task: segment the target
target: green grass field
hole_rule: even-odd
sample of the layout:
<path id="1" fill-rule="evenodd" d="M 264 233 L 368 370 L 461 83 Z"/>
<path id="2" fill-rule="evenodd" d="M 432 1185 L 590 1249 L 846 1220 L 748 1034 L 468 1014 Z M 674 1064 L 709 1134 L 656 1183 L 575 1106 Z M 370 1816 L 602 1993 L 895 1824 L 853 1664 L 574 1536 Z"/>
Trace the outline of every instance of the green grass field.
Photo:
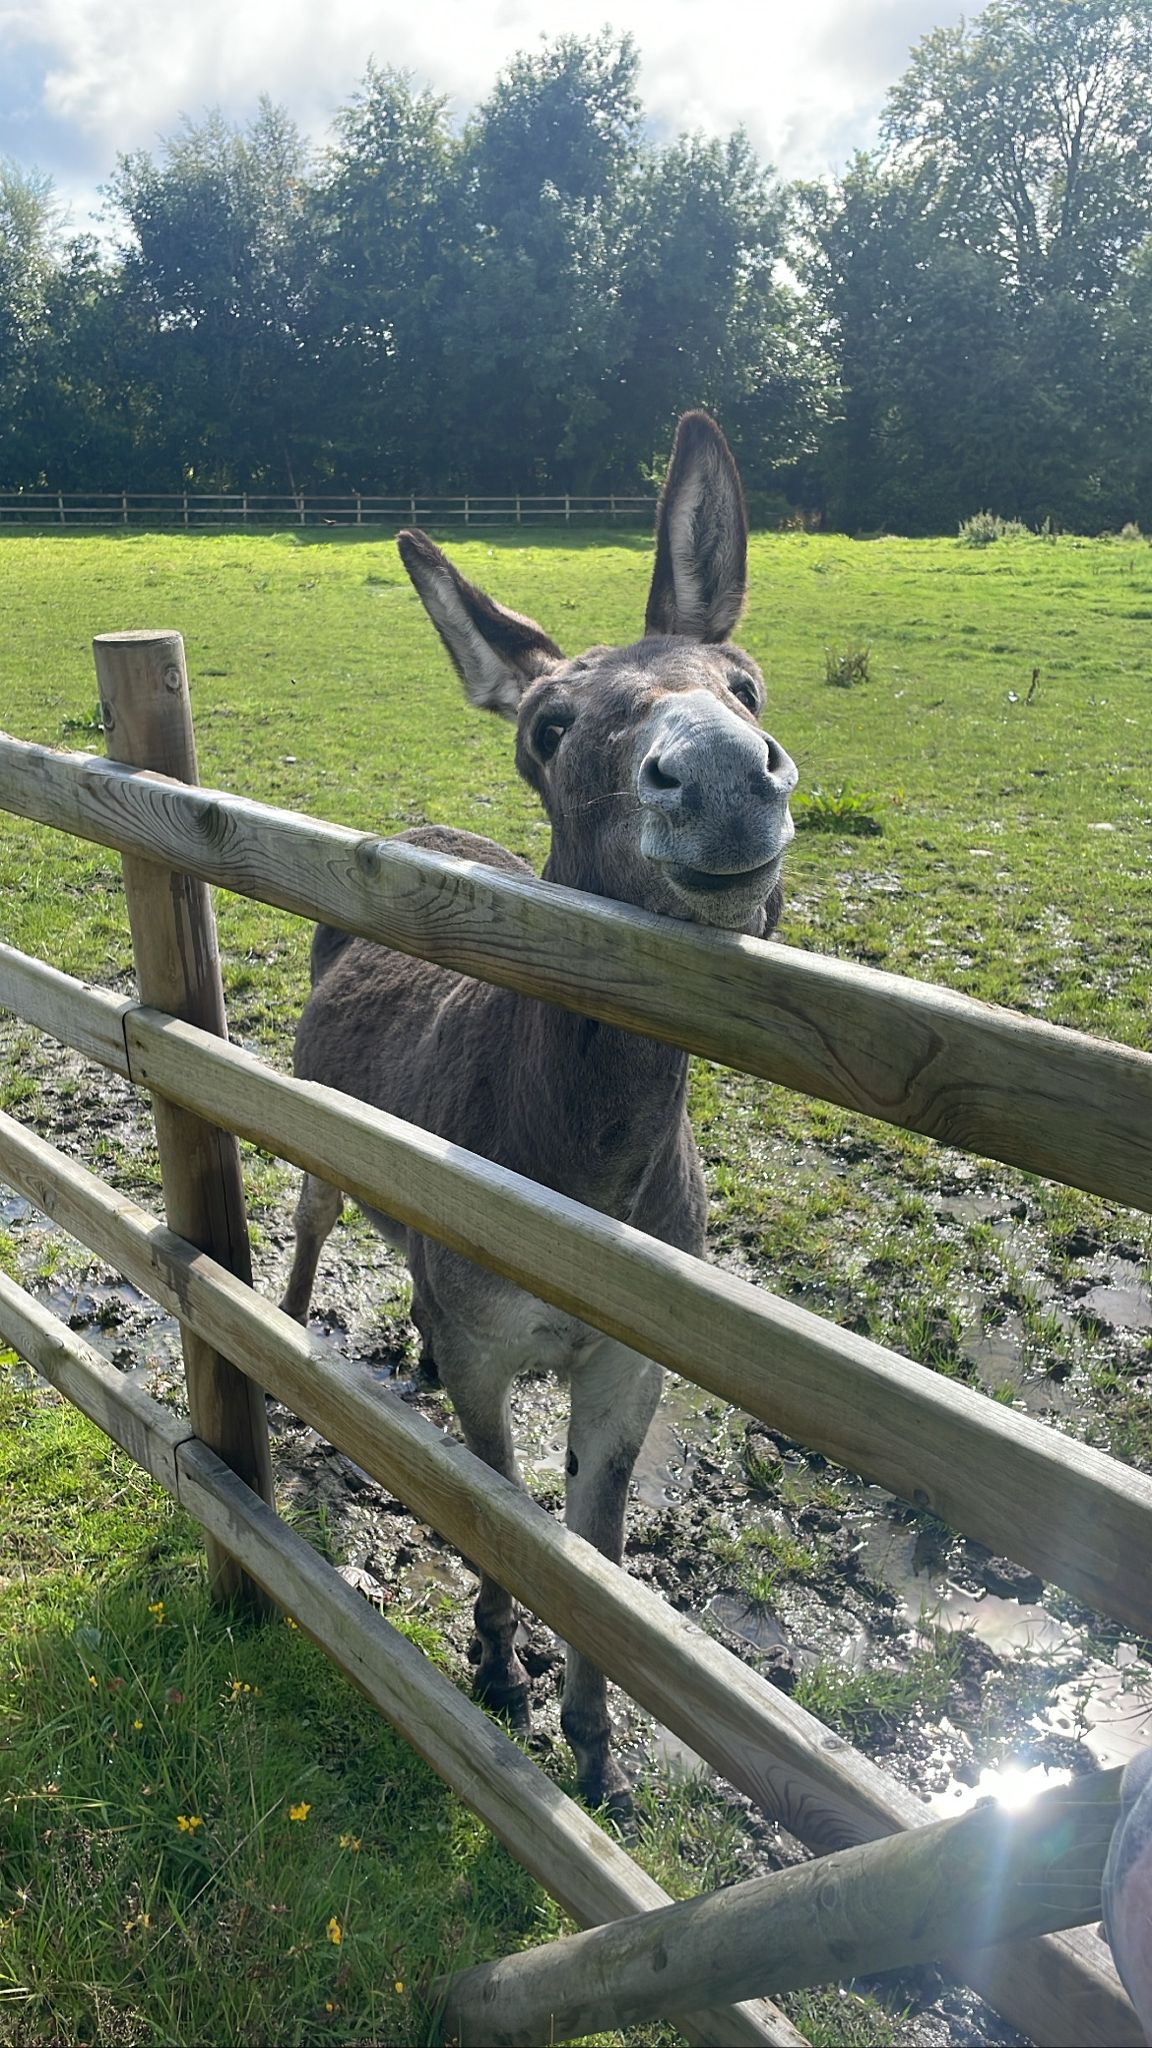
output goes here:
<path id="1" fill-rule="evenodd" d="M 301 1642 L 233 1641 L 204 1603 L 193 1534 L 124 1462 L 10 1371 L 4 1386 L 4 1485 L 16 1519 L 0 1546 L 0 1616 L 6 1639 L 0 1688 L 0 2039 L 14 2048 L 69 2042 L 419 2040 L 428 2021 L 419 1994 L 444 1957 L 492 1954 L 550 1931 L 556 1915 Z M 975 551 L 952 543 L 789 536 L 756 537 L 745 642 L 769 679 L 769 723 L 802 771 L 783 940 L 946 984 L 1063 1023 L 1146 1047 L 1152 953 L 1152 551 L 1142 542 L 1025 539 Z M 365 829 L 443 820 L 497 837 L 540 865 L 547 829 L 512 769 L 510 729 L 468 710 L 388 539 L 129 535 L 0 537 L 0 726 L 23 738 L 100 751 L 90 639 L 98 631 L 162 626 L 185 634 L 203 782 Z M 1102 1347 L 1089 1319 L 1054 1313 L 1052 1291 L 1077 1274 L 1076 1234 L 1125 1243 L 1134 1270 L 1152 1270 L 1146 1219 L 979 1164 L 965 1187 L 1028 1212 L 1015 1237 L 937 1203 L 958 1163 L 929 1143 L 696 1063 L 693 1105 L 713 1191 L 712 1248 L 761 1280 L 942 1370 L 977 1382 L 966 1335 L 1011 1327 L 1024 1374 L 1080 1389 L 1065 1424 L 1152 1466 L 1148 1343 L 1137 1330 Z M 0 933 L 11 942 L 93 980 L 126 982 L 131 961 L 115 856 L 0 816 Z M 646 539 L 497 536 L 448 544 L 464 573 L 542 623 L 569 652 L 639 632 L 651 559 Z M 306 980 L 307 930 L 276 911 L 227 897 L 218 906 L 232 1030 L 284 1065 Z M 36 1079 L 16 1055 L 0 1075 L 0 1102 L 33 1123 L 46 1119 Z M 732 1874 L 715 1812 L 707 1868 L 690 1856 L 695 1885 Z M 138 1188 L 148 1164 L 110 1148 L 100 1170 Z M 653 1827 L 645 1851 L 672 1888 L 670 1836 Z M 256 1226 L 277 1173 L 250 1161 Z M 861 2043 L 888 2039 L 884 2019 L 864 2009 L 852 2021 Z M 814 2000 L 804 2011 L 814 2038 L 840 2039 Z M 398 1842 L 419 1908 L 396 1893 Z M 246 1976 L 224 1996 L 227 1957 L 244 1955 Z"/>

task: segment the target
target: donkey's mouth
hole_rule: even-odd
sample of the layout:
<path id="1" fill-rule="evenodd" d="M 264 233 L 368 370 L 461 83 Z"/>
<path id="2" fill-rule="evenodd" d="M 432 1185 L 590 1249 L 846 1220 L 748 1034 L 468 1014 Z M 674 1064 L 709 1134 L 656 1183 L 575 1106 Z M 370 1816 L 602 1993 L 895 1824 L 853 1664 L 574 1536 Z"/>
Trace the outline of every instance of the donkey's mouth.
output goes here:
<path id="1" fill-rule="evenodd" d="M 766 895 L 778 879 L 782 864 L 782 854 L 765 863 L 740 872 L 720 872 L 704 871 L 673 863 L 665 863 L 665 873 L 676 888 L 688 894 L 713 894 L 738 891 L 745 897 L 761 888 Z"/>

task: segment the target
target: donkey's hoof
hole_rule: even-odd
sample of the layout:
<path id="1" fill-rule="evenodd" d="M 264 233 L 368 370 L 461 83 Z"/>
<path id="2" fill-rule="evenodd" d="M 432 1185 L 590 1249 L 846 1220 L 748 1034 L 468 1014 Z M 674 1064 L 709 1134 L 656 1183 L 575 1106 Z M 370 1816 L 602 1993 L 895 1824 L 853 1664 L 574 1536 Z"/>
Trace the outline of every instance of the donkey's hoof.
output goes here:
<path id="1" fill-rule="evenodd" d="M 474 1682 L 473 1697 L 507 1724 L 513 1733 L 527 1737 L 531 1732 L 531 1714 L 527 1683 L 511 1683 L 496 1678 L 486 1679 L 480 1673 Z"/>
<path id="2" fill-rule="evenodd" d="M 613 1821 L 620 1824 L 630 1819 L 634 1811 L 634 1800 L 630 1780 L 612 1755 L 608 1754 L 597 1766 L 581 1768 L 578 1779 L 581 1796 L 590 1808 L 606 1812 Z"/>

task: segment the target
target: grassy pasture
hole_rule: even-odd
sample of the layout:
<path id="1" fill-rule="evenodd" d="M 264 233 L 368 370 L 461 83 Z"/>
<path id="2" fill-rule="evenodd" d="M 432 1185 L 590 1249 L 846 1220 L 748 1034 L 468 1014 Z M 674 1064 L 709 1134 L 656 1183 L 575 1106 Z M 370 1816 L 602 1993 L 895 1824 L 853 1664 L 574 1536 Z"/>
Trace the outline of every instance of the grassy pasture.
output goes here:
<path id="1" fill-rule="evenodd" d="M 800 764 L 803 794 L 833 799 L 845 787 L 884 828 L 879 836 L 813 830 L 792 852 L 788 939 L 929 978 L 1138 1044 L 1147 1028 L 1150 910 L 1152 549 L 1142 543 L 1023 540 L 976 552 L 953 543 L 772 535 L 753 540 L 751 605 L 742 637 L 769 677 L 769 721 Z M 135 624 L 178 627 L 187 639 L 203 779 L 259 798 L 384 831 L 429 818 L 485 831 L 538 859 L 545 829 L 510 769 L 508 731 L 461 708 L 455 683 L 388 539 L 284 535 L 0 536 L 0 717 L 19 736 L 70 746 L 98 745 L 90 635 Z M 633 637 L 641 622 L 651 546 L 640 536 L 535 537 L 530 546 L 499 533 L 451 545 L 463 571 L 543 622 L 567 649 Z M 0 847 L 7 913 L 26 934 L 39 926 L 63 959 L 105 969 L 126 964 L 107 856 L 67 850 L 5 821 Z M 266 1012 L 280 1016 L 279 995 L 296 996 L 300 935 L 287 940 L 271 912 L 229 905 L 221 913 L 231 954 L 266 969 Z M 824 682 L 826 653 L 867 647 L 869 680 L 844 689 Z"/>
<path id="2" fill-rule="evenodd" d="M 5 1385 L 3 1482 L 17 1520 L 0 1545 L 0 1613 L 8 1643 L 0 1685 L 8 1757 L 0 1790 L 0 2042 L 302 2041 L 421 2037 L 420 1983 L 445 1953 L 487 1955 L 552 1930 L 553 1910 L 385 1738 L 303 1644 L 236 1647 L 203 1605 L 191 1532 L 86 1426 L 30 1395 L 16 1376 Z M 1152 945 L 1152 549 L 1140 542 L 1020 539 L 975 552 L 954 542 L 757 536 L 745 642 L 768 676 L 770 725 L 801 766 L 801 830 L 791 854 L 784 940 L 913 974 L 1136 1045 L 1147 1045 Z M 494 836 L 540 864 L 547 830 L 512 769 L 509 728 L 468 710 L 389 540 L 377 536 L 0 535 L 0 725 L 23 738 L 100 751 L 90 641 L 94 632 L 159 625 L 185 634 L 203 781 L 364 829 L 443 820 Z M 1068 1309 L 1093 1247 L 1123 1243 L 1126 1267 L 1148 1279 L 1152 1236 L 1147 1221 L 697 1062 L 694 1109 L 713 1191 L 713 1250 L 761 1280 L 944 1371 L 978 1382 L 975 1337 L 1010 1336 L 1020 1372 L 987 1390 L 1011 1401 L 1027 1386 L 1076 1388 L 1062 1423 L 1150 1464 L 1149 1339 Z M 634 637 L 643 617 L 651 544 L 634 536 L 497 535 L 449 543 L 464 573 L 542 622 L 567 650 Z M 128 977 L 130 956 L 116 857 L 0 816 L 0 932 L 14 944 L 104 983 Z M 218 904 L 232 1030 L 282 1063 L 306 981 L 306 929 L 264 906 L 222 897 Z M 685 1888 L 668 1843 L 689 1840 L 693 1887 L 743 1873 L 713 1811 L 704 1832 L 683 1808 L 645 1846 L 669 1889 Z M 35 1124 L 46 1111 L 14 1033 L 0 1101 Z M 243 2004 L 214 2002 L 232 1945 L 249 1959 Z M 375 1817 L 348 1894 L 341 1841 L 366 1807 Z M 148 1160 L 113 1149 L 95 1164 L 128 1186 L 149 1180 Z M 281 1180 L 249 1155 L 256 1226 Z M 813 2038 L 845 2039 L 846 2007 L 828 2024 L 816 1999 L 803 2013 Z M 421 1908 L 405 1915 L 387 1868 L 397 1853 Z M 27 1877 L 56 1841 L 60 1879 L 48 1894 Z M 886 2039 L 884 2019 L 865 2009 L 851 2019 L 861 2042 Z M 801 1568 L 783 1548 L 769 1559 L 773 1586 Z M 194 1799 L 216 1833 L 176 1829 Z M 50 1962 L 60 1922 L 68 1925 L 68 1968 Z M 230 1696 L 235 1676 L 262 1687 L 259 1703 Z M 1020 1219 L 1008 1233 L 986 1220 L 990 1210 Z M 121 1677 L 141 1713 L 120 1713 Z M 115 1905 L 87 1911 L 94 1885 Z M 150 1745 L 140 1771 L 128 1738 Z M 283 1817 L 302 1798 L 308 1825 Z M 151 1922 L 173 1930 L 155 1951 Z"/>

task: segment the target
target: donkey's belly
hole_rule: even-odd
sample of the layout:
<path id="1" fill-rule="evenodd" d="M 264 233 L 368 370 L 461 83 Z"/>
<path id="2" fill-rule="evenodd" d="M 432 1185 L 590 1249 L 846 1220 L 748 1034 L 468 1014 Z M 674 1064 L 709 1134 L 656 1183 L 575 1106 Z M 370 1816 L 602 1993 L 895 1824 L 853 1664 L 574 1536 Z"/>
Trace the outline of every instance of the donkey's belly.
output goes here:
<path id="1" fill-rule="evenodd" d="M 490 1341 L 498 1347 L 512 1375 L 530 1371 L 546 1371 L 566 1379 L 592 1350 L 606 1343 L 603 1332 L 520 1289 L 508 1287 L 492 1321 Z"/>

